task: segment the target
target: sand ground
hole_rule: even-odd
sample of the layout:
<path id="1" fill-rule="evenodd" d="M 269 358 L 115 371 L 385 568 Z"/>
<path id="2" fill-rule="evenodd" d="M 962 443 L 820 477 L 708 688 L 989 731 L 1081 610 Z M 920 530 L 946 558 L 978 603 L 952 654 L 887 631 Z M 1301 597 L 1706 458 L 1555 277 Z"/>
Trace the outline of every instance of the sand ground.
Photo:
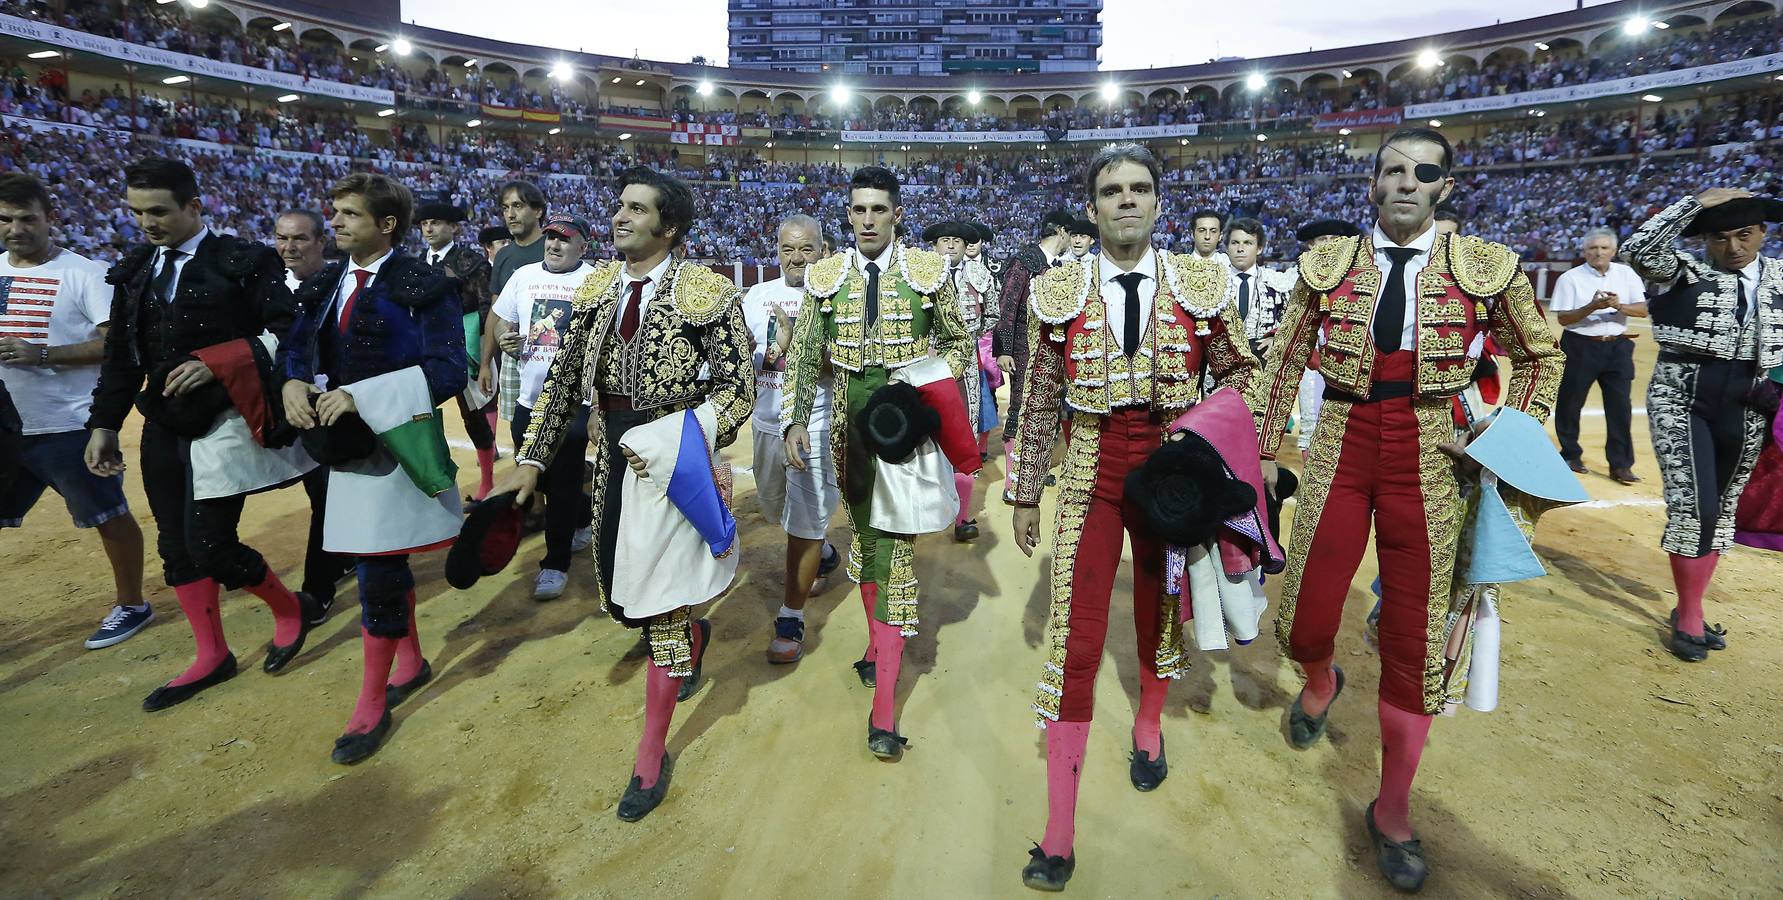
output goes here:
<path id="1" fill-rule="evenodd" d="M 20 530 L 0 534 L 0 842 L 0 894 L 12 896 L 527 897 L 1020 897 L 1024 854 L 1045 823 L 1043 741 L 1027 708 L 1042 659 L 1046 561 L 1024 559 L 1009 540 L 1008 512 L 992 491 L 976 546 L 934 535 L 919 542 L 923 634 L 910 642 L 901 693 L 901 729 L 912 741 L 901 763 L 879 763 L 863 747 L 869 695 L 849 667 L 866 643 L 858 595 L 841 583 L 812 602 L 806 658 L 794 667 L 768 666 L 762 656 L 780 598 L 782 538 L 758 513 L 749 476 L 739 476 L 737 511 L 746 536 L 738 585 L 709 609 L 716 635 L 699 694 L 681 706 L 669 741 L 677 769 L 667 802 L 639 825 L 614 818 L 642 723 L 643 677 L 633 638 L 594 609 L 587 563 L 579 562 L 564 600 L 540 605 L 528 596 L 541 539 L 531 538 L 510 570 L 461 593 L 443 584 L 440 554 L 418 560 L 420 634 L 438 679 L 402 708 L 386 748 L 350 770 L 327 760 L 358 691 L 360 660 L 352 592 L 283 677 L 258 672 L 271 617 L 250 595 L 226 594 L 223 617 L 244 674 L 174 710 L 144 715 L 140 699 L 188 663 L 192 639 L 153 558 L 153 529 L 134 469 L 129 494 L 149 534 L 151 597 L 162 620 L 126 643 L 96 652 L 80 646 L 109 606 L 110 575 L 96 535 L 75 531 L 52 496 Z M 1639 486 L 1586 477 L 1594 502 L 1544 518 L 1537 539 L 1551 576 L 1506 590 L 1502 708 L 1438 720 L 1414 795 L 1414 819 L 1433 862 L 1430 896 L 1783 896 L 1783 559 L 1743 548 L 1727 555 L 1710 594 L 1710 620 L 1726 624 L 1731 648 L 1698 665 L 1680 663 L 1661 647 L 1672 589 L 1658 538 L 1663 516 L 1643 415 L 1636 414 Z M 1073 894 L 1080 897 L 1383 897 L 1360 817 L 1376 786 L 1378 734 L 1372 702 L 1379 671 L 1362 639 L 1373 555 L 1357 575 L 1337 652 L 1351 682 L 1332 715 L 1331 740 L 1299 753 L 1285 743 L 1285 717 L 1300 678 L 1268 638 L 1226 654 L 1195 654 L 1192 672 L 1173 688 L 1164 723 L 1172 774 L 1160 791 L 1139 795 L 1127 782 L 1128 731 L 1137 694 L 1131 618 L 1116 610 L 1083 784 Z M 251 499 L 241 533 L 292 583 L 298 581 L 308 506 L 295 488 Z M 1601 417 L 1586 418 L 1587 463 L 1601 470 Z M 1636 407 L 1655 351 L 1642 339 Z M 474 459 L 463 451 L 461 478 L 474 481 Z M 979 490 L 1003 473 L 995 454 Z M 747 466 L 747 434 L 729 452 Z"/>

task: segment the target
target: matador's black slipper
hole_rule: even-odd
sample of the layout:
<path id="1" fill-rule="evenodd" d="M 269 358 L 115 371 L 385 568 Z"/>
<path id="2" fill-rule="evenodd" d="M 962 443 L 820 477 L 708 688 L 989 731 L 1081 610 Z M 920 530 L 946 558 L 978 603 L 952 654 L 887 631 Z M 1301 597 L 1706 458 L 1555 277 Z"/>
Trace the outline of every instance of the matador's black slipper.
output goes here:
<path id="1" fill-rule="evenodd" d="M 1289 742 L 1297 749 L 1307 749 L 1325 735 L 1328 716 L 1332 706 L 1341 694 L 1345 684 L 1345 676 L 1341 667 L 1333 665 L 1336 683 L 1333 695 L 1324 712 L 1316 716 L 1309 715 L 1303 709 L 1298 694 L 1291 706 L 1289 724 Z"/>

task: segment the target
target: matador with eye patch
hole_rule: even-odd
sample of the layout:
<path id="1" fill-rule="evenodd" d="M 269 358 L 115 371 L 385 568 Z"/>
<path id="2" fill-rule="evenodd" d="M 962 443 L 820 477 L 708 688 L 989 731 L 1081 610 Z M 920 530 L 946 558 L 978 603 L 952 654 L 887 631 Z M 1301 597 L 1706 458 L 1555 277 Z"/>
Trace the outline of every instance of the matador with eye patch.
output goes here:
<path id="1" fill-rule="evenodd" d="M 1434 211 L 1454 191 L 1452 148 L 1444 135 L 1430 128 L 1407 128 L 1388 135 L 1377 152 L 1370 192 L 1379 217 L 1369 231 L 1322 244 L 1302 255 L 1287 309 L 1251 398 L 1268 475 L 1310 353 L 1318 348 L 1325 398 L 1305 459 L 1278 612 L 1277 633 L 1285 652 L 1304 669 L 1308 682 L 1290 711 L 1290 743 L 1309 748 L 1324 735 L 1327 715 L 1345 680 L 1331 658 L 1345 600 L 1373 525 L 1382 586 L 1379 703 L 1383 750 L 1381 790 L 1365 815 L 1382 874 L 1402 891 L 1419 889 L 1428 869 L 1408 819 L 1410 787 L 1433 715 L 1444 705 L 1445 629 L 1465 510 L 1457 468 L 1452 399 L 1468 386 L 1488 335 L 1507 351 L 1514 369 L 1502 404 L 1545 421 L 1555 401 L 1564 360 L 1513 250 L 1473 237 L 1437 233 Z"/>

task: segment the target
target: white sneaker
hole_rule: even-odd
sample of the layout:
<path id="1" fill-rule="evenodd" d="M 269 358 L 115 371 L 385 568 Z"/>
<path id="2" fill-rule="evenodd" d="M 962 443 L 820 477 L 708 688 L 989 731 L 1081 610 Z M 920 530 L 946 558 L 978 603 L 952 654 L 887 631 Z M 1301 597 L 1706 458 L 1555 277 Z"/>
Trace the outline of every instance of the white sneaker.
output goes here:
<path id="1" fill-rule="evenodd" d="M 593 545 L 593 527 L 584 527 L 576 530 L 573 536 L 570 549 L 572 553 L 578 553 L 586 551 Z"/>
<path id="2" fill-rule="evenodd" d="M 559 570 L 547 569 L 541 569 L 537 577 L 533 594 L 533 599 L 540 602 L 558 599 L 564 594 L 567 586 L 567 572 Z"/>

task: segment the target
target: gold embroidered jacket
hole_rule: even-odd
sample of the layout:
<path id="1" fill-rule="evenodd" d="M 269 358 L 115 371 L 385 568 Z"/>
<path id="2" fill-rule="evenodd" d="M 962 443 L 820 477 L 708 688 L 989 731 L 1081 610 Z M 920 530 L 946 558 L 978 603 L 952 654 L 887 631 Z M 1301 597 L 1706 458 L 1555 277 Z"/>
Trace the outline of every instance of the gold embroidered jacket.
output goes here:
<path id="1" fill-rule="evenodd" d="M 795 325 L 786 371 L 781 428 L 808 424 L 825 353 L 836 368 L 857 373 L 869 367 L 902 368 L 934 354 L 945 360 L 956 379 L 975 363 L 976 348 L 963 323 L 960 304 L 949 278 L 945 259 L 933 252 L 896 246 L 889 271 L 881 274 L 877 320 L 870 329 L 865 323 L 865 279 L 852 248 L 819 261 L 807 271 L 804 303 Z"/>
<path id="2" fill-rule="evenodd" d="M 1545 421 L 1554 404 L 1565 359 L 1535 300 L 1533 290 L 1513 250 L 1473 236 L 1438 235 L 1425 268 L 1417 274 L 1414 397 L 1451 397 L 1466 389 L 1489 333 L 1512 359 L 1512 372 L 1503 403 Z M 1254 383 L 1250 406 L 1260 414 L 1259 435 L 1263 457 L 1272 460 L 1295 402 L 1306 361 L 1316 347 L 1320 356 L 1319 370 L 1330 387 L 1363 398 L 1370 393 L 1375 355 L 1370 328 L 1384 275 L 1375 263 L 1371 236 L 1365 234 L 1329 242 L 1300 256 L 1299 278 L 1290 296 L 1288 310 L 1268 352 L 1263 378 Z"/>
<path id="3" fill-rule="evenodd" d="M 608 338 L 616 327 L 624 262 L 611 261 L 597 264 L 574 294 L 569 328 L 547 374 L 517 459 L 547 463 L 560 445 L 579 406 L 593 400 L 597 371 L 625 382 L 634 410 L 667 413 L 693 406 L 709 398 L 717 409 L 717 447 L 729 446 L 752 413 L 754 399 L 752 358 L 736 285 L 702 265 L 672 262 L 641 320 L 634 340 L 628 345 Z M 620 346 L 623 358 L 603 359 L 604 350 Z M 595 423 L 590 422 L 591 446 L 596 444 Z M 700 378 L 702 367 L 709 369 L 710 379 Z"/>
<path id="4" fill-rule="evenodd" d="M 1029 315 L 1029 355 L 1025 407 L 1020 420 L 1015 502 L 1036 505 L 1059 428 L 1058 399 L 1061 392 L 1073 414 L 1107 414 L 1120 407 L 1150 406 L 1167 419 L 1202 398 L 1204 374 L 1211 374 L 1218 384 L 1247 394 L 1260 365 L 1244 336 L 1244 327 L 1226 293 L 1226 269 L 1216 261 L 1154 251 L 1157 290 L 1140 349 L 1130 357 L 1122 352 L 1106 323 L 1106 305 L 1100 289 L 1103 279 L 1100 253 L 1047 271 L 1032 282 Z"/>

